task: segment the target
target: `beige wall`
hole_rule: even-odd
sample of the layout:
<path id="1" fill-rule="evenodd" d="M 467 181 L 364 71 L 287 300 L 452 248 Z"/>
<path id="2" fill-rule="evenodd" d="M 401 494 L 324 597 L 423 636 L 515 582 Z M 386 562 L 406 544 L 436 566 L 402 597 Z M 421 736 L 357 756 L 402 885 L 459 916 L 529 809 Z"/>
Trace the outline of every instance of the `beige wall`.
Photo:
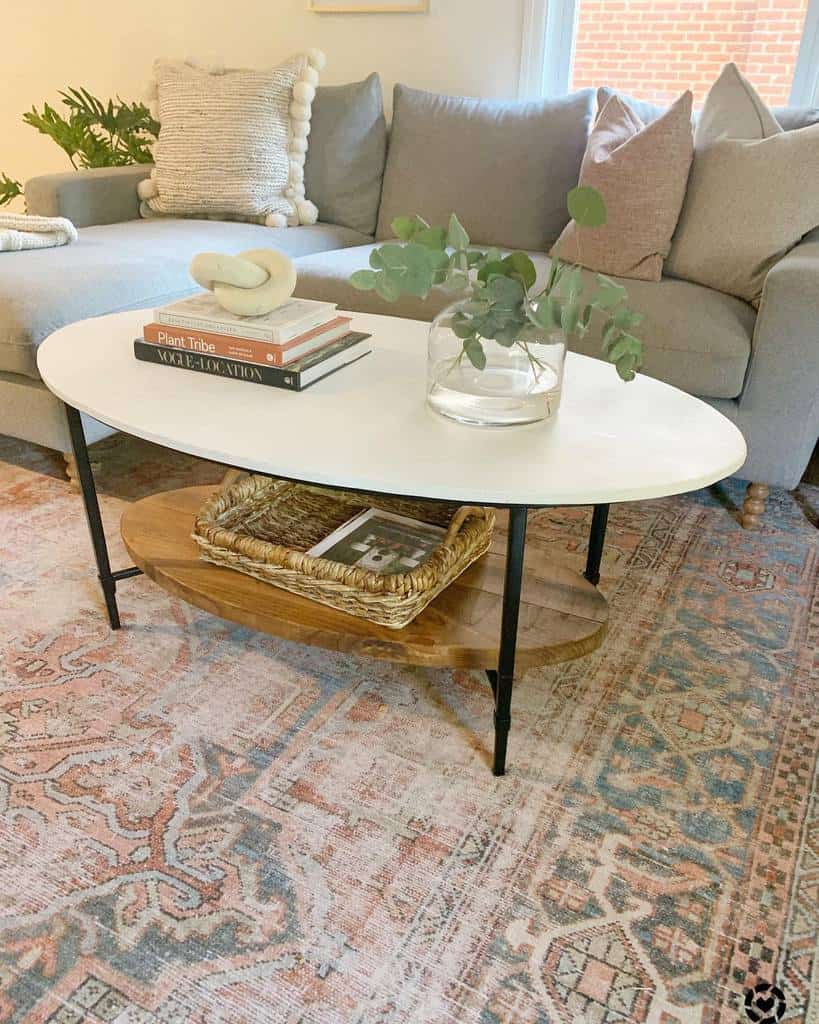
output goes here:
<path id="1" fill-rule="evenodd" d="M 381 73 L 386 97 L 397 80 L 428 89 L 462 94 L 513 97 L 517 87 L 521 38 L 522 0 L 431 0 L 430 14 L 320 15 L 307 11 L 307 0 L 7 0 L 3 7 L 3 69 L 0 93 L 0 170 L 22 180 L 35 174 L 68 168 L 66 156 L 50 141 L 19 121 L 22 112 L 45 99 L 56 104 L 58 90 L 68 85 L 83 85 L 105 98 L 118 93 L 125 98 L 143 98 L 155 56 L 188 57 L 234 65 L 265 66 L 300 48 L 317 45 L 327 53 L 328 65 L 322 80 L 333 83 L 356 80 L 375 69 Z"/>

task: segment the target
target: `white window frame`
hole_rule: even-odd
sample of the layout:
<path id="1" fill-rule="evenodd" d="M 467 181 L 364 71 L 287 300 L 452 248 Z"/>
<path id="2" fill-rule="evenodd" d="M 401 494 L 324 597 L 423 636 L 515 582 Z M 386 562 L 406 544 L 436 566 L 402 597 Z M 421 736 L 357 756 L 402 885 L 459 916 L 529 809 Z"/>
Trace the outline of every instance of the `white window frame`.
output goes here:
<path id="1" fill-rule="evenodd" d="M 522 99 L 565 95 L 569 90 L 573 62 L 579 0 L 523 0 L 523 24 L 519 87 L 519 95 Z M 791 106 L 819 105 L 819 0 L 809 0 L 803 37 L 798 56 L 789 102 Z"/>
<path id="2" fill-rule="evenodd" d="M 808 7 L 803 35 L 799 51 L 789 103 L 793 106 L 804 106 L 819 105 L 819 0 L 810 0 Z"/>

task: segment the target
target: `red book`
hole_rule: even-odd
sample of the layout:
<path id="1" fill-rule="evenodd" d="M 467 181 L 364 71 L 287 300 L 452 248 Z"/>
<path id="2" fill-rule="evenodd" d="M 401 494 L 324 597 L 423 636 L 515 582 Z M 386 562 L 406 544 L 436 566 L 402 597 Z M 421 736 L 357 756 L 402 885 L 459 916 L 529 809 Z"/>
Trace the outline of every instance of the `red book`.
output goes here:
<path id="1" fill-rule="evenodd" d="M 282 367 L 314 351 L 327 345 L 349 333 L 350 318 L 338 317 L 281 345 L 171 326 L 154 322 L 144 326 L 143 335 L 145 343 L 262 365 Z"/>

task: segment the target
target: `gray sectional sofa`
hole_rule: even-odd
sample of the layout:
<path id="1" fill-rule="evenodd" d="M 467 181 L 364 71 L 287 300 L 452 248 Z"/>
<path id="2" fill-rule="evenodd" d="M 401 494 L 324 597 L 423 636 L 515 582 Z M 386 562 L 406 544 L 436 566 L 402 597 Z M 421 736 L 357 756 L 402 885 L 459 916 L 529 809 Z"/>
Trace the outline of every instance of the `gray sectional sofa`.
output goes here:
<path id="1" fill-rule="evenodd" d="M 397 86 L 389 147 L 378 78 L 374 75 L 362 83 L 317 90 L 306 170 L 307 193 L 320 209 L 319 225 L 276 230 L 253 224 L 165 218 L 140 221 L 135 185 L 149 170 L 145 167 L 75 172 L 35 178 L 25 186 L 29 212 L 70 217 L 80 229 L 80 241 L 68 247 L 0 255 L 0 432 L 68 452 L 71 446 L 61 405 L 44 387 L 36 371 L 36 346 L 56 327 L 87 316 L 160 304 L 195 290 L 186 270 L 191 257 L 202 250 L 233 252 L 260 246 L 278 247 L 298 260 L 298 295 L 335 301 L 343 308 L 430 319 L 451 299 L 443 294 L 387 306 L 372 293 L 358 293 L 347 284 L 352 271 L 366 265 L 373 242 L 390 237 L 390 224 L 395 215 L 419 212 L 431 222 L 442 222 L 456 209 L 476 244 L 529 250 L 542 274 L 548 271 L 547 251 L 566 222 L 565 194 L 576 182 L 595 103 L 591 89 L 559 100 L 516 104 L 443 97 Z M 656 283 L 626 281 L 632 306 L 644 312 L 645 372 L 703 398 L 738 423 L 748 441 L 749 459 L 740 475 L 759 484 L 795 487 L 808 463 L 819 429 L 819 230 L 808 236 L 769 273 L 759 311 L 736 298 L 670 277 Z M 785 128 L 819 120 L 819 111 L 781 113 Z M 111 433 L 108 427 L 87 422 L 90 442 Z M 581 350 L 596 356 L 600 340 L 590 334 Z"/>

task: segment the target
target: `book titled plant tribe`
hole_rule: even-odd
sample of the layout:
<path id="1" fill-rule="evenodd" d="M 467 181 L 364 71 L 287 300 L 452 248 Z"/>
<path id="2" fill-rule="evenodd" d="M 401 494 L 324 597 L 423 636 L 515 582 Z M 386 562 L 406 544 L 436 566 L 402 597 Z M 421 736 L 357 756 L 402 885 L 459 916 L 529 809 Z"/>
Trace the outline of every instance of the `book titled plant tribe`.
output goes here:
<path id="1" fill-rule="evenodd" d="M 336 341 L 284 367 L 257 364 L 204 353 L 149 343 L 140 338 L 134 340 L 134 354 L 138 360 L 237 380 L 241 380 L 294 391 L 300 391 L 366 356 L 371 350 L 367 342 L 371 335 L 358 332 L 349 332 Z"/>
<path id="2" fill-rule="evenodd" d="M 335 317 L 326 324 L 307 332 L 282 345 L 214 333 L 175 327 L 155 322 L 146 325 L 143 331 L 143 339 L 146 343 L 263 365 L 280 367 L 288 365 L 311 352 L 320 350 L 350 332 L 350 317 Z"/>
<path id="3" fill-rule="evenodd" d="M 197 332 L 204 332 L 279 345 L 283 345 L 316 328 L 326 325 L 336 317 L 336 304 L 316 300 L 290 299 L 269 313 L 252 317 L 233 314 L 222 308 L 210 292 L 202 292 L 155 310 L 154 319 L 161 324 Z"/>

